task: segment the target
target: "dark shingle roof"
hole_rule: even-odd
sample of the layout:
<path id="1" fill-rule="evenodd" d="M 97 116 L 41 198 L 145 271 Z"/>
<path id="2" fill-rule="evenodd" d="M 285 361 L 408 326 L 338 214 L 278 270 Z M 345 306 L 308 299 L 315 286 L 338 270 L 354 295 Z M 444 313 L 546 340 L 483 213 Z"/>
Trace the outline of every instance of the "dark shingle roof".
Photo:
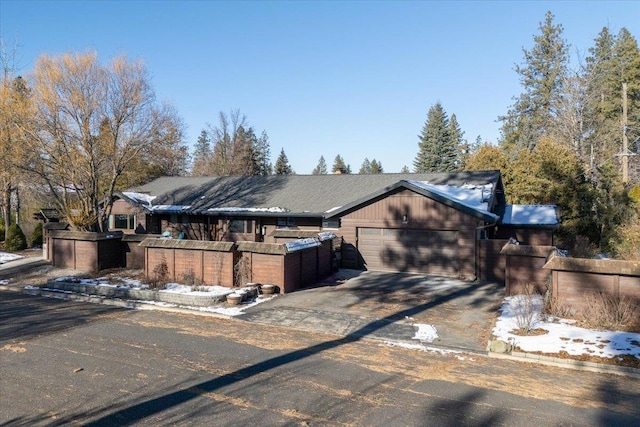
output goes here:
<path id="1" fill-rule="evenodd" d="M 495 171 L 418 174 L 333 175 L 281 175 L 238 177 L 162 177 L 132 190 L 156 196 L 152 203 L 154 206 L 163 205 L 189 206 L 188 211 L 195 213 L 205 213 L 208 208 L 283 208 L 294 214 L 315 214 L 320 215 L 331 209 L 347 205 L 355 201 L 384 190 L 403 180 L 427 181 L 433 184 L 447 184 L 452 185 L 493 183 L 495 188 L 500 179 L 500 173 Z"/>

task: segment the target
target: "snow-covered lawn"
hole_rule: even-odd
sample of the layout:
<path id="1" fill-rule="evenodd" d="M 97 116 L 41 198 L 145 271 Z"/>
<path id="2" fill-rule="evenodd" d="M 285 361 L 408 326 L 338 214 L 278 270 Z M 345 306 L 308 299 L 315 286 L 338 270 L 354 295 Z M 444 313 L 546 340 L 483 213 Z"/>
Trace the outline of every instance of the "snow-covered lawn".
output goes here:
<path id="1" fill-rule="evenodd" d="M 7 262 L 16 260 L 24 257 L 19 255 L 4 252 L 0 252 L 0 264 L 3 264 Z"/>
<path id="2" fill-rule="evenodd" d="M 493 330 L 493 335 L 499 339 L 512 344 L 525 352 L 537 352 L 549 354 L 556 354 L 564 352 L 572 356 L 580 356 L 585 355 L 606 358 L 620 358 L 624 355 L 630 355 L 640 359 L 640 334 L 636 333 L 612 331 L 602 331 L 582 328 L 575 325 L 575 321 L 571 320 L 550 317 L 541 314 L 543 302 L 541 296 L 534 296 L 528 297 L 520 295 L 506 298 L 501 308 L 501 313 Z M 531 298 L 530 306 L 533 310 L 532 329 L 539 329 L 548 332 L 540 335 L 524 336 L 512 333 L 518 329 L 523 320 L 518 321 L 520 309 L 527 305 L 522 298 Z"/>

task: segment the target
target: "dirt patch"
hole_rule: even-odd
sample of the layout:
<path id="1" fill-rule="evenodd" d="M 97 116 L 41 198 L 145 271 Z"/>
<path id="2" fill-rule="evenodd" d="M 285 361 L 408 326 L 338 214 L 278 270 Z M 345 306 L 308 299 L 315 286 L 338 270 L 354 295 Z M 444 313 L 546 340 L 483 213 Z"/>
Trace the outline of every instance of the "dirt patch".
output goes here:
<path id="1" fill-rule="evenodd" d="M 584 355 L 571 355 L 564 351 L 556 353 L 547 353 L 532 351 L 526 351 L 530 354 L 535 354 L 548 357 L 553 357 L 563 359 L 597 363 L 609 365 L 630 367 L 635 368 L 640 368 L 640 359 L 637 358 L 631 355 L 622 355 L 611 358 L 607 358 L 583 354 Z M 518 347 L 514 347 L 516 351 L 524 351 Z"/>

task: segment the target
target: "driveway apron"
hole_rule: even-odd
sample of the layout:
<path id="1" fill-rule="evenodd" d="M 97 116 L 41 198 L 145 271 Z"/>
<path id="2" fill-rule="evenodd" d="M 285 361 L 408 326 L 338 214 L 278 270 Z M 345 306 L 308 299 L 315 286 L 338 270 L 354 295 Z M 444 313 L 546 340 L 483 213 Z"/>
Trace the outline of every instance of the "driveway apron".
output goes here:
<path id="1" fill-rule="evenodd" d="M 342 270 L 321 286 L 278 296 L 270 301 L 248 308 L 240 318 L 252 322 L 290 327 L 317 332 L 322 332 L 352 338 L 365 337 L 395 342 L 420 343 L 420 336 L 416 334 L 422 325 L 432 325 L 437 331 L 437 339 L 421 343 L 438 347 L 485 352 L 491 329 L 504 295 L 504 285 L 491 282 L 469 282 L 451 278 L 400 273 Z"/>

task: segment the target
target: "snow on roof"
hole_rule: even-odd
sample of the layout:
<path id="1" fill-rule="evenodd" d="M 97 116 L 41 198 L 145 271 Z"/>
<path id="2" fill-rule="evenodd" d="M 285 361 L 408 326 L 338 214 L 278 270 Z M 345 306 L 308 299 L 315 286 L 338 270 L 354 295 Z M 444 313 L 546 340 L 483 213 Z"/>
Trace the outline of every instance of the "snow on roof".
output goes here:
<path id="1" fill-rule="evenodd" d="M 255 208 L 228 207 L 219 207 L 217 208 L 211 208 L 207 209 L 207 212 L 259 212 L 280 213 L 284 213 L 289 211 L 284 208 L 277 207 Z"/>
<path id="2" fill-rule="evenodd" d="M 504 214 L 502 220 L 502 224 L 515 225 L 556 225 L 560 223 L 557 213 L 557 207 L 554 205 L 506 205 Z"/>
<path id="3" fill-rule="evenodd" d="M 431 184 L 427 181 L 421 181 L 407 180 L 408 183 L 461 204 L 474 210 L 482 212 L 498 219 L 498 216 L 493 213 L 488 211 L 488 202 L 493 190 L 493 184 L 490 183 L 481 185 L 464 184 L 460 186 L 447 185 L 443 184 Z"/>
<path id="4" fill-rule="evenodd" d="M 318 233 L 318 238 L 320 241 L 331 240 L 329 239 L 334 239 L 336 236 L 333 232 L 327 231 L 322 232 Z"/>
<path id="5" fill-rule="evenodd" d="M 152 206 L 149 208 L 153 211 L 162 212 L 171 212 L 169 213 L 176 212 L 181 212 L 189 209 L 192 207 L 189 205 L 155 205 L 157 206 Z"/>
<path id="6" fill-rule="evenodd" d="M 283 243 L 286 247 L 288 252 L 292 252 L 301 250 L 314 247 L 320 246 L 321 244 L 319 240 L 315 238 L 305 238 L 303 239 L 299 239 L 294 241 Z"/>
<path id="7" fill-rule="evenodd" d="M 148 194 L 135 192 L 123 192 L 122 194 L 132 200 L 136 202 L 147 206 L 150 207 L 152 202 L 156 197 L 157 196 L 152 196 Z"/>
<path id="8" fill-rule="evenodd" d="M 341 208 L 343 206 L 336 206 L 338 207 L 333 207 L 329 209 L 326 211 L 325 212 L 326 214 L 327 212 L 327 214 L 337 210 Z"/>

